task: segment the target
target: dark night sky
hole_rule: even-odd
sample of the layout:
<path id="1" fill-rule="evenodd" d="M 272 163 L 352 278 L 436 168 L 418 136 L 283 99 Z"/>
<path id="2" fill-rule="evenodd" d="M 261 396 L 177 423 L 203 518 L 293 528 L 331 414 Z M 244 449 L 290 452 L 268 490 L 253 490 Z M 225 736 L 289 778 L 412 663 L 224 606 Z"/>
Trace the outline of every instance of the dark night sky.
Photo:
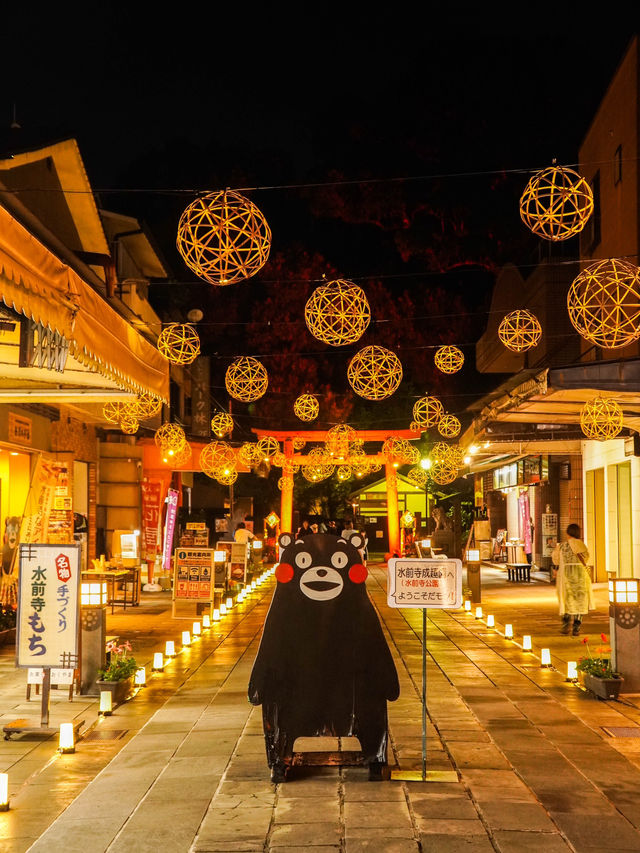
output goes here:
<path id="1" fill-rule="evenodd" d="M 448 21 L 424 8 L 419 19 L 400 6 L 397 14 L 347 20 L 296 6 L 295 18 L 272 16 L 270 9 L 258 19 L 247 5 L 233 17 L 215 5 L 181 4 L 164 18 L 153 4 L 82 6 L 82 17 L 8 12 L 11 41 L 4 64 L 0 124 L 9 123 L 13 102 L 22 128 L 16 148 L 70 136 L 77 137 L 90 179 L 105 207 L 130 213 L 148 222 L 180 283 L 193 280 L 174 250 L 176 220 L 192 196 L 158 193 L 162 189 L 195 189 L 325 182 L 330 172 L 349 178 L 376 178 L 541 168 L 556 157 L 560 163 L 575 163 L 579 142 L 636 27 L 635 20 L 616 17 L 617 29 L 599 33 L 560 23 L 556 8 L 552 23 L 539 8 L 534 20 L 517 27 L 497 26 L 485 8 L 470 17 L 457 8 Z M 320 254 L 345 276 L 419 274 L 422 258 L 402 259 L 393 243 L 395 222 L 382 228 L 318 216 L 315 191 L 273 190 L 250 194 L 266 214 L 274 233 L 273 253 L 299 243 Z M 515 205 L 525 177 L 451 177 L 402 185 L 414 206 L 422 195 L 442 211 L 465 210 L 469 256 L 519 263 L 528 250 Z M 172 286 L 171 295 L 185 309 L 202 304 L 207 319 L 226 309 L 208 284 Z M 438 280 L 455 288 L 473 313 L 487 309 L 490 278 Z M 255 282 L 238 286 L 247 302 L 264 294 Z M 159 310 L 169 308 L 167 284 L 153 289 Z M 219 339 L 204 342 L 205 351 L 231 356 Z M 478 314 L 472 332 L 476 340 L 483 328 Z M 383 184 L 374 191 L 378 203 L 386 189 Z M 423 288 L 431 283 L 426 266 Z M 478 382 L 472 370 L 465 381 Z"/>

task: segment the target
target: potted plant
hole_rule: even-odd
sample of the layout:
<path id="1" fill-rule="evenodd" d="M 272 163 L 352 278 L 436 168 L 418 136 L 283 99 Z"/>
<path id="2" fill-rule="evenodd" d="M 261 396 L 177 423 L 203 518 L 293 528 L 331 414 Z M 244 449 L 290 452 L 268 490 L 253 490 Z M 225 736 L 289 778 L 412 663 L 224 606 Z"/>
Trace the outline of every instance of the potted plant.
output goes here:
<path id="1" fill-rule="evenodd" d="M 0 646 L 6 643 L 10 643 L 15 642 L 16 628 L 16 609 L 7 605 L 0 605 Z"/>
<path id="2" fill-rule="evenodd" d="M 601 657 L 593 657 L 588 644 L 588 637 L 584 637 L 581 642 L 586 647 L 587 657 L 581 658 L 577 665 L 577 669 L 583 673 L 584 686 L 598 697 L 604 699 L 617 699 L 624 680 L 620 674 L 613 670 L 610 657 L 601 656 L 611 652 L 611 647 L 597 647 L 596 652 Z M 607 636 L 603 632 L 600 639 L 605 643 L 609 642 Z"/>
<path id="3" fill-rule="evenodd" d="M 114 706 L 126 700 L 133 688 L 135 675 L 138 666 L 135 658 L 129 655 L 131 651 L 131 644 L 127 641 L 119 646 L 113 641 L 107 644 L 108 664 L 105 668 L 98 671 L 98 678 L 96 682 L 99 691 L 111 691 Z"/>

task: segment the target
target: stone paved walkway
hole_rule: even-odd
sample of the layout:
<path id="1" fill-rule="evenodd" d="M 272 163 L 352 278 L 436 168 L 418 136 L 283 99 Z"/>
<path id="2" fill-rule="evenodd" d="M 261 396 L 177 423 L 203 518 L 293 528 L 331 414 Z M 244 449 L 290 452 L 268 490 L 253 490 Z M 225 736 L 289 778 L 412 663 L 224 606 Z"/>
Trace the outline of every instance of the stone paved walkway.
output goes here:
<path id="1" fill-rule="evenodd" d="M 260 711 L 247 704 L 246 686 L 271 592 L 269 587 L 261 597 L 235 611 L 191 649 L 180 654 L 135 697 L 98 725 L 99 729 L 125 732 L 117 741 L 80 741 L 75 755 L 57 756 L 54 743 L 17 740 L 0 743 L 0 763 L 11 772 L 12 809 L 0 817 L 0 851 L 49 853 L 151 851 L 218 853 L 311 849 L 316 853 L 493 851 L 640 851 L 640 739 L 610 739 L 602 726 L 640 727 L 640 712 L 633 698 L 620 702 L 600 702 L 564 680 L 563 671 L 542 669 L 535 658 L 467 614 L 430 611 L 428 623 L 428 768 L 457 770 L 459 782 L 420 783 L 392 781 L 369 784 L 364 767 L 312 767 L 296 769 L 288 783 L 272 786 L 266 765 Z M 387 608 L 384 568 L 373 566 L 368 586 L 396 660 L 401 684 L 400 700 L 390 705 L 390 763 L 405 770 L 419 768 L 421 757 L 421 613 Z M 556 663 L 579 647 L 575 639 L 558 636 L 552 590 L 541 585 L 508 588 L 496 574 L 484 597 L 502 623 L 507 612 L 517 631 L 533 633 L 537 645 L 551 643 Z M 132 634 L 137 657 L 180 634 L 164 608 L 113 617 L 108 630 Z M 4 655 L 0 660 L 0 688 L 11 687 L 0 699 L 3 722 L 24 701 Z M 76 696 L 72 712 L 95 718 L 95 704 Z M 603 609 L 585 627 L 606 628 Z M 62 714 L 57 696 L 54 713 Z"/>

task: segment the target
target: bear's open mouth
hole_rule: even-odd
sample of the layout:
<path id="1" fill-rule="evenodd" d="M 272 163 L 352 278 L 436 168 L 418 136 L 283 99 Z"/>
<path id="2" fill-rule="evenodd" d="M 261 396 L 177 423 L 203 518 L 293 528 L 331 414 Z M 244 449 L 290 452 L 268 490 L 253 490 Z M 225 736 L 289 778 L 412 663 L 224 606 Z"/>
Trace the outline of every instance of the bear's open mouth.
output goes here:
<path id="1" fill-rule="evenodd" d="M 308 587 L 314 590 L 321 591 L 326 591 L 332 589 L 340 585 L 333 582 L 323 581 L 309 581 L 304 583 L 304 586 Z"/>

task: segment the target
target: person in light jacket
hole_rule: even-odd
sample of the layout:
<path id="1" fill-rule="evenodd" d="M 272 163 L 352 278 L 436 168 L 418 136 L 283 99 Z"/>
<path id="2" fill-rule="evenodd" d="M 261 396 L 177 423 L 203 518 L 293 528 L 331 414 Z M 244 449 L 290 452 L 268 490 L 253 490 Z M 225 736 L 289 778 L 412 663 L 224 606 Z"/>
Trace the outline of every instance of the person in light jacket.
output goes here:
<path id="1" fill-rule="evenodd" d="M 589 552 L 581 537 L 580 527 L 576 524 L 570 524 L 566 529 L 567 541 L 556 546 L 552 554 L 552 562 L 558 566 L 556 588 L 559 605 L 559 612 L 562 617 L 561 633 L 568 634 L 571 629 L 571 620 L 573 616 L 572 635 L 579 635 L 583 616 L 595 607 L 590 576 L 587 567 Z"/>

